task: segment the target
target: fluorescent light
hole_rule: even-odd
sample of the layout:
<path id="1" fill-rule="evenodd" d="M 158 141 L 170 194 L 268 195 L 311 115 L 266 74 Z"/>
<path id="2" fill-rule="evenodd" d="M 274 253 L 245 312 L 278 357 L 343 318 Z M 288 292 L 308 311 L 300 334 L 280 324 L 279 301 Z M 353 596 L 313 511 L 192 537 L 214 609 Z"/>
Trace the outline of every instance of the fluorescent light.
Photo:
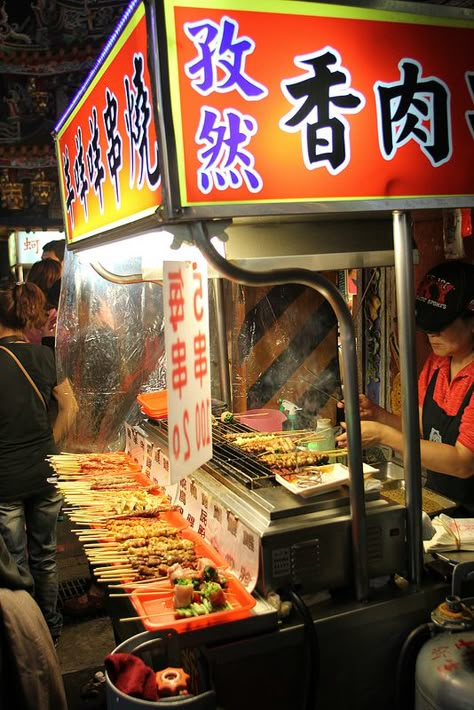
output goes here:
<path id="1" fill-rule="evenodd" d="M 176 229 L 176 235 L 164 228 L 111 243 L 80 250 L 75 255 L 81 263 L 100 263 L 105 269 L 112 260 L 115 265 L 122 260 L 125 262 L 133 258 L 141 258 L 141 269 L 144 280 L 161 280 L 163 276 L 163 261 L 194 261 L 201 262 L 206 261 L 197 247 L 187 242 L 180 242 L 181 231 Z M 212 237 L 211 242 L 220 255 L 225 256 L 225 246 L 222 240 L 217 237 Z M 209 275 L 214 276 L 218 275 L 210 270 Z"/>

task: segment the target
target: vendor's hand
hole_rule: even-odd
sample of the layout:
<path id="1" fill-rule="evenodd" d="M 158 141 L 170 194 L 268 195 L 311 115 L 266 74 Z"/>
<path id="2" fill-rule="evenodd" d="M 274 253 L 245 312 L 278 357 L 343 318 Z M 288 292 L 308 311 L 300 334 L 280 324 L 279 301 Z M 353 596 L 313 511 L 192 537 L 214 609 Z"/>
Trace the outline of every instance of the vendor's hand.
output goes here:
<path id="1" fill-rule="evenodd" d="M 362 449 L 370 448 L 381 444 L 382 433 L 383 425 L 373 421 L 361 421 L 361 435 Z M 345 422 L 341 422 L 341 425 L 344 430 L 343 433 L 336 437 L 336 442 L 339 448 L 347 448 L 347 426 Z"/>
<path id="2" fill-rule="evenodd" d="M 364 394 L 359 394 L 359 412 L 361 420 L 382 421 L 385 410 L 374 402 Z M 343 400 L 337 403 L 337 407 L 344 408 L 344 402 Z"/>

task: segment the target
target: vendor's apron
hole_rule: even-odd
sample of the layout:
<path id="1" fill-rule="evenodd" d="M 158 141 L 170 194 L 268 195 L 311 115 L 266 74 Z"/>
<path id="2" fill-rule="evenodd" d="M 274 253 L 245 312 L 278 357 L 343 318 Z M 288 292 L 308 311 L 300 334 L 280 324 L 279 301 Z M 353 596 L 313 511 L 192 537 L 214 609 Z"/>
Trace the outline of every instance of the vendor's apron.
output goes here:
<path id="1" fill-rule="evenodd" d="M 458 437 L 460 424 L 465 408 L 469 403 L 474 390 L 474 383 L 469 389 L 456 415 L 452 416 L 447 415 L 436 403 L 434 399 L 434 390 L 440 369 L 436 369 L 430 381 L 425 396 L 422 413 L 423 439 L 454 445 Z M 465 514 L 474 514 L 474 477 L 464 479 L 428 470 L 426 484 L 432 490 L 458 503 Z"/>

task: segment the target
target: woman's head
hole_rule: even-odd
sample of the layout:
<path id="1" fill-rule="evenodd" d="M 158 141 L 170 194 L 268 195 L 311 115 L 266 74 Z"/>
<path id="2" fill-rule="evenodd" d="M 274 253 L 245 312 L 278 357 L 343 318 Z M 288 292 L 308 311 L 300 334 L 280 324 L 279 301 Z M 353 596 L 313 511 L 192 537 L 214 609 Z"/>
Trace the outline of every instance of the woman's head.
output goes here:
<path id="1" fill-rule="evenodd" d="M 55 283 L 61 279 L 61 263 L 52 259 L 44 259 L 34 263 L 31 267 L 27 277 L 27 281 L 34 283 L 39 286 L 44 293 L 47 293 Z"/>
<path id="2" fill-rule="evenodd" d="M 433 351 L 437 355 L 443 357 L 455 357 L 462 358 L 472 353 L 474 344 L 474 314 L 467 316 L 461 316 L 456 319 L 445 328 L 437 332 L 427 332 L 428 340 Z"/>
<path id="3" fill-rule="evenodd" d="M 432 268 L 425 276 L 419 285 L 417 291 L 415 309 L 417 327 L 428 333 L 440 333 L 453 323 L 459 318 L 470 320 L 474 314 L 474 265 L 459 261 L 448 261 Z"/>
<path id="4" fill-rule="evenodd" d="M 0 325 L 7 329 L 14 331 L 23 331 L 27 328 L 42 328 L 46 322 L 47 318 L 46 303 L 46 297 L 42 290 L 34 283 L 24 283 L 20 284 L 13 284 L 4 289 L 0 290 Z"/>
<path id="5" fill-rule="evenodd" d="M 474 341 L 474 266 L 465 262 L 455 261 L 449 261 L 435 267 L 428 272 L 417 289 L 416 304 L 416 318 L 417 326 L 426 332 L 431 348 L 437 356 L 462 357 L 472 352 Z"/>

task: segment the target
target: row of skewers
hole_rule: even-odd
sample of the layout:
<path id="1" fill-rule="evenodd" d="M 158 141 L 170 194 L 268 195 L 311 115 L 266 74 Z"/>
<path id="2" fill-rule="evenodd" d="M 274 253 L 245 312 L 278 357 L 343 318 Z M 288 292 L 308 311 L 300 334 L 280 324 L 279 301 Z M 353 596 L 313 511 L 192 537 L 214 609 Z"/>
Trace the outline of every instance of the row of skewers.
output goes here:
<path id="1" fill-rule="evenodd" d="M 49 457 L 56 474 L 58 486 L 64 495 L 70 519 L 83 527 L 74 530 L 82 544 L 97 581 L 119 591 L 109 596 L 137 596 L 161 597 L 167 609 L 159 613 L 127 617 L 124 621 L 160 616 L 170 617 L 169 599 L 173 598 L 172 611 L 177 619 L 211 613 L 232 607 L 232 599 L 225 596 L 226 578 L 222 570 L 210 559 L 199 554 L 196 544 L 196 535 L 177 512 L 162 489 L 148 484 L 148 479 L 141 475 L 140 467 L 126 454 L 120 452 L 107 454 L 61 454 Z M 190 584 L 193 588 L 193 597 L 189 597 Z"/>
<path id="2" fill-rule="evenodd" d="M 57 476 L 57 484 L 63 494 L 68 505 L 66 511 L 73 522 L 86 525 L 99 525 L 105 520 L 113 516 L 142 514 L 153 515 L 170 509 L 170 501 L 162 489 L 152 483 L 141 474 L 141 467 L 129 456 L 122 451 L 100 454 L 60 454 L 50 456 L 49 461 Z"/>
<path id="3" fill-rule="evenodd" d="M 224 438 L 228 440 L 230 444 L 251 455 L 257 456 L 259 460 L 269 466 L 272 472 L 281 475 L 292 475 L 296 471 L 303 475 L 308 468 L 308 473 L 314 473 L 314 466 L 324 466 L 332 459 L 334 460 L 347 454 L 347 450 L 338 448 L 324 451 L 311 450 L 308 445 L 317 441 L 314 433 L 307 430 L 285 432 L 224 434 Z"/>

